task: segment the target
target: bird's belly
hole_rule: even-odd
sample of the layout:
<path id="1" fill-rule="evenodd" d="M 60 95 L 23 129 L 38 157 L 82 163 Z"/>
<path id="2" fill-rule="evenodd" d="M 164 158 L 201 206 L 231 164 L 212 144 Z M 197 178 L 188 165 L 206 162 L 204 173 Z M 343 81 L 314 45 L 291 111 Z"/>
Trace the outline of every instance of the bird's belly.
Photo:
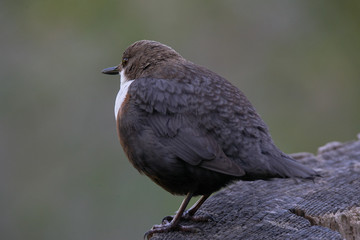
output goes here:
<path id="1" fill-rule="evenodd" d="M 130 161 L 138 171 L 146 175 L 157 184 L 169 192 L 175 195 L 185 195 L 190 192 L 192 192 L 196 195 L 201 195 L 210 194 L 220 189 L 235 179 L 234 177 L 208 170 L 199 166 L 191 165 L 180 159 L 174 156 L 171 152 L 166 149 L 160 149 L 155 142 L 148 142 L 148 144 L 141 145 L 142 139 L 137 139 L 137 144 L 135 148 L 133 148 L 123 141 L 123 147 Z M 152 145 L 150 149 L 148 145 Z"/>
<path id="2" fill-rule="evenodd" d="M 193 192 L 194 196 L 211 194 L 212 193 L 232 182 L 235 178 L 231 176 L 222 174 L 196 166 L 190 166 L 191 170 L 188 166 L 186 170 L 176 172 L 172 175 L 164 175 L 163 173 L 158 175 L 148 175 L 153 181 L 166 190 L 171 193 L 175 195 L 185 195 L 190 192 Z M 184 164 L 189 165 L 187 163 Z"/>
<path id="3" fill-rule="evenodd" d="M 158 137 L 149 126 L 142 124 L 142 120 L 144 116 L 133 108 L 133 104 L 130 103 L 127 107 L 122 110 L 122 114 L 118 119 L 117 126 L 121 144 L 129 160 L 138 171 L 146 175 L 152 180 L 170 193 L 177 195 L 184 195 L 192 191 L 196 195 L 201 195 L 210 194 L 218 190 L 232 181 L 234 177 L 203 168 L 199 165 L 192 165 L 186 162 L 179 157 L 175 155 L 173 147 L 163 143 L 168 140 Z"/>

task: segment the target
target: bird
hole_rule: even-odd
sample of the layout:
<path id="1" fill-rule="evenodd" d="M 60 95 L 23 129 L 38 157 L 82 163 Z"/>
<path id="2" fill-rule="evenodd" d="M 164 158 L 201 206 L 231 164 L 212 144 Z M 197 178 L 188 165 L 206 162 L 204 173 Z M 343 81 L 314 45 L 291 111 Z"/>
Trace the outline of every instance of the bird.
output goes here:
<path id="1" fill-rule="evenodd" d="M 148 239 L 155 233 L 174 231 L 194 231 L 193 227 L 180 225 L 182 219 L 202 220 L 194 214 L 211 194 L 237 180 L 250 181 L 277 178 L 292 178 L 313 179 L 319 175 L 316 171 L 295 161 L 292 157 L 282 152 L 274 143 L 269 132 L 268 128 L 244 93 L 227 80 L 209 69 L 187 60 L 172 48 L 159 42 L 150 40 L 141 40 L 132 44 L 124 51 L 119 65 L 102 70 L 103 74 L 120 75 L 120 89 L 116 97 L 114 110 L 117 130 L 121 146 L 132 165 L 139 171 L 171 194 L 186 196 L 174 216 L 165 217 L 161 224 L 153 226 L 145 235 Z M 185 209 L 193 196 L 202 196 L 190 209 Z"/>

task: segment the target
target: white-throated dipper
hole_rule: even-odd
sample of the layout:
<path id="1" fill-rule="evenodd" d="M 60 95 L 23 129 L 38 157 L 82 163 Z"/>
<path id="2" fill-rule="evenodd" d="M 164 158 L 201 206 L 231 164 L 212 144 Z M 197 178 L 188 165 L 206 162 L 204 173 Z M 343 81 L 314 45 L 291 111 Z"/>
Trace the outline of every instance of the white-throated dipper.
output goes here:
<path id="1" fill-rule="evenodd" d="M 214 192 L 235 180 L 251 180 L 275 178 L 301 178 L 312 179 L 318 175 L 315 171 L 297 162 L 277 148 L 273 142 L 267 127 L 244 94 L 227 80 L 206 68 L 195 64 L 185 59 L 173 49 L 156 41 L 141 40 L 128 47 L 123 54 L 121 65 L 104 69 L 101 73 L 110 74 L 120 74 L 120 89 L 117 95 L 115 105 L 115 114 L 117 129 L 121 144 L 129 160 L 138 171 L 146 175 L 156 183 L 172 194 L 186 196 L 175 216 L 165 218 L 161 225 L 155 225 L 145 236 L 150 237 L 154 233 L 176 230 L 181 231 L 192 231 L 192 227 L 179 225 L 179 221 L 183 218 L 196 220 L 195 213 L 206 199 Z M 202 195 L 198 202 L 186 212 L 186 207 L 192 197 Z"/>

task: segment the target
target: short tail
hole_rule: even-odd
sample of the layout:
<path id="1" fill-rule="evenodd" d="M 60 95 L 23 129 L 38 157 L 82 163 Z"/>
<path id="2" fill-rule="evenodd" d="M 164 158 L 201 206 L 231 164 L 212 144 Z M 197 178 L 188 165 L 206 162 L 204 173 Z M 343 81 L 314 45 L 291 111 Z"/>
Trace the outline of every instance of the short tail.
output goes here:
<path id="1" fill-rule="evenodd" d="M 312 169 L 296 161 L 291 157 L 285 154 L 281 154 L 281 158 L 272 159 L 271 163 L 271 171 L 276 175 L 286 178 L 298 178 L 309 179 L 313 180 L 316 177 L 320 177 L 320 174 Z"/>

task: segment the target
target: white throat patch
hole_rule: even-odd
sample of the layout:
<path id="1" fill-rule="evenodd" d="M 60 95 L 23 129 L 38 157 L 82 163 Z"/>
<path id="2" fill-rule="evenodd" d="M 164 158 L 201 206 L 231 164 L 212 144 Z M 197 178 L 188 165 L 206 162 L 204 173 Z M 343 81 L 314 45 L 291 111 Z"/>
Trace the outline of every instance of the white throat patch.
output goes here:
<path id="1" fill-rule="evenodd" d="M 128 80 L 125 75 L 124 72 L 124 70 L 123 69 L 120 73 L 120 89 L 116 97 L 115 104 L 114 112 L 115 114 L 115 121 L 117 118 L 118 112 L 119 112 L 127 94 L 128 90 L 129 87 L 134 80 Z"/>

